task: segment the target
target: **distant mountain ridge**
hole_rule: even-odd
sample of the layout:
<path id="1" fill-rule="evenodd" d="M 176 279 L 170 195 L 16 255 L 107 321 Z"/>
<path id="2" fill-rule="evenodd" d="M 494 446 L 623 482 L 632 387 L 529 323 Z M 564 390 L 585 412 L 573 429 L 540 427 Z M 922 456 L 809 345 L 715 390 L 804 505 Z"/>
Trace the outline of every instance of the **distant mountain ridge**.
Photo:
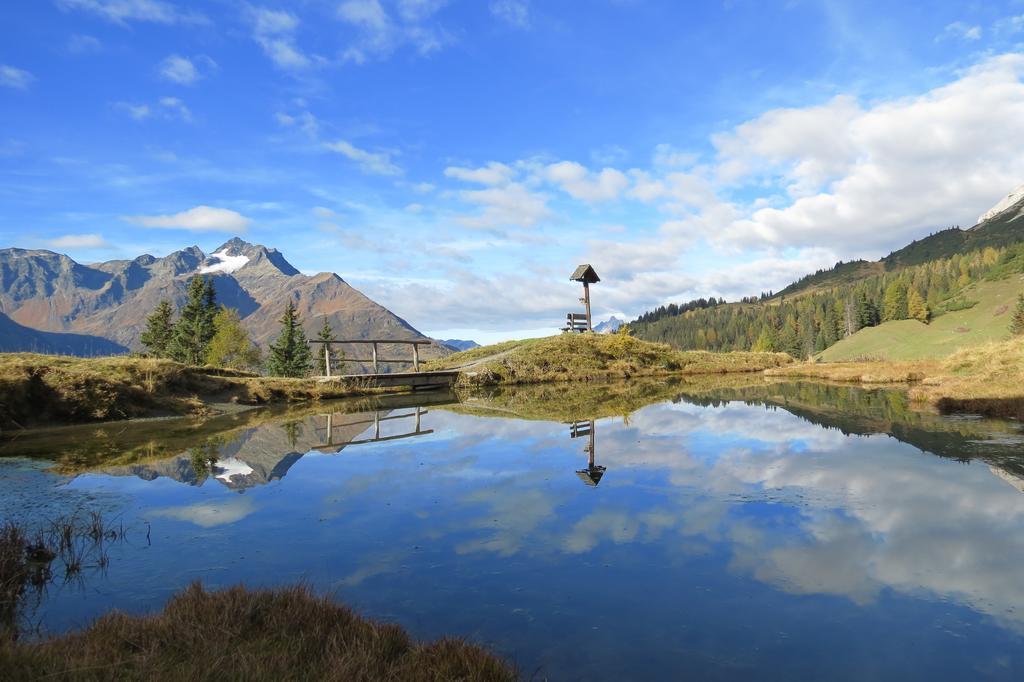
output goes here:
<path id="1" fill-rule="evenodd" d="M 616 333 L 626 322 L 620 319 L 615 316 L 611 316 L 610 318 L 594 326 L 593 331 L 600 333 Z"/>
<path id="2" fill-rule="evenodd" d="M 447 347 L 455 351 L 463 351 L 481 346 L 476 342 L 471 340 L 449 339 L 444 340 L 439 340 L 438 342 Z"/>
<path id="3" fill-rule="evenodd" d="M 118 260 L 85 265 L 50 250 L 0 249 L 0 311 L 17 324 L 41 332 L 72 333 L 105 339 L 127 349 L 140 350 L 139 337 L 147 317 L 161 299 L 169 299 L 178 308 L 185 302 L 187 283 L 194 275 L 207 275 L 213 279 L 219 303 L 237 309 L 249 334 L 264 348 L 279 332 L 279 320 L 287 299 L 295 302 L 310 337 L 327 321 L 339 339 L 391 338 L 409 340 L 427 338 L 402 319 L 349 285 L 337 274 L 324 272 L 310 276 L 299 273 L 277 249 L 249 243 L 235 236 L 208 255 L 195 245 L 159 258 L 146 254 L 131 260 Z M 447 354 L 448 350 L 437 344 L 426 349 L 425 358 Z M 359 356 L 360 351 L 352 347 L 344 349 L 348 357 Z"/>

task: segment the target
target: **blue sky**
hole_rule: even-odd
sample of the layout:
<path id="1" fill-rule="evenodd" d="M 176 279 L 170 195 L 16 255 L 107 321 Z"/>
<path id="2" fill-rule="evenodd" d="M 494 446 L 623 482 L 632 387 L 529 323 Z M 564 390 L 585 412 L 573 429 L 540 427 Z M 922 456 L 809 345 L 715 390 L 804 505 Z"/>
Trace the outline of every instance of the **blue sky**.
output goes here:
<path id="1" fill-rule="evenodd" d="M 1024 2 L 675 1 L 667 0 L 311 0 L 269 4 L 219 0 L 183 4 L 162 0 L 14 0 L 0 11 L 0 245 L 56 249 L 84 262 L 166 253 L 195 243 L 208 252 L 233 235 L 278 248 L 303 272 L 334 271 L 429 334 L 492 340 L 553 329 L 579 295 L 566 278 L 577 263 L 592 262 L 604 280 L 593 292 L 597 314 L 633 316 L 659 303 L 712 295 L 732 298 L 779 288 L 808 271 L 853 257 L 877 257 L 937 228 L 966 225 L 1024 180 Z"/>

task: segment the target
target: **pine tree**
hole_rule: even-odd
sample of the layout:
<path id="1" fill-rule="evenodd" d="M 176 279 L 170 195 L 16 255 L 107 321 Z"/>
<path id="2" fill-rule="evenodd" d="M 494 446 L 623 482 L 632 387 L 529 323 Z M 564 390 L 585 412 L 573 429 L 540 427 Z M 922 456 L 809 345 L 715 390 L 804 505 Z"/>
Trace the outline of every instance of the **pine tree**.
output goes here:
<path id="1" fill-rule="evenodd" d="M 163 299 L 147 319 L 145 329 L 140 336 L 140 340 L 147 350 L 147 354 L 153 357 L 164 358 L 171 358 L 171 347 L 174 331 L 174 325 L 172 321 L 174 310 L 169 300 Z"/>
<path id="2" fill-rule="evenodd" d="M 913 287 L 909 289 L 908 298 L 908 315 L 910 319 L 915 319 L 926 324 L 930 321 L 931 313 L 928 305 L 920 294 L 917 289 Z"/>
<path id="3" fill-rule="evenodd" d="M 217 313 L 216 298 L 212 279 L 196 276 L 189 281 L 188 299 L 175 326 L 171 352 L 174 359 L 187 364 L 198 365 L 206 361 L 210 343 L 215 333 L 214 319 Z"/>
<path id="4" fill-rule="evenodd" d="M 1019 294 L 1017 304 L 1012 316 L 1009 328 L 1011 335 L 1016 336 L 1024 335 L 1024 294 Z"/>
<path id="5" fill-rule="evenodd" d="M 270 346 L 270 353 L 267 363 L 267 369 L 271 375 L 290 377 L 303 377 L 309 373 L 311 366 L 311 353 L 296 307 L 290 299 L 286 306 L 284 314 L 280 320 L 282 327 L 280 335 Z"/>
<path id="6" fill-rule="evenodd" d="M 215 333 L 210 342 L 206 360 L 207 364 L 235 369 L 256 370 L 261 364 L 260 350 L 250 339 L 242 326 L 238 311 L 222 305 L 214 320 Z"/>
<path id="7" fill-rule="evenodd" d="M 317 370 L 320 376 L 326 376 L 327 372 L 327 365 L 324 353 L 326 348 L 330 347 L 330 364 L 333 371 L 337 370 L 339 374 L 343 366 L 344 354 L 337 345 L 330 345 L 326 344 L 318 344 L 319 353 L 316 358 Z M 325 317 L 323 325 L 317 335 L 317 339 L 324 342 L 336 342 L 337 338 Z"/>

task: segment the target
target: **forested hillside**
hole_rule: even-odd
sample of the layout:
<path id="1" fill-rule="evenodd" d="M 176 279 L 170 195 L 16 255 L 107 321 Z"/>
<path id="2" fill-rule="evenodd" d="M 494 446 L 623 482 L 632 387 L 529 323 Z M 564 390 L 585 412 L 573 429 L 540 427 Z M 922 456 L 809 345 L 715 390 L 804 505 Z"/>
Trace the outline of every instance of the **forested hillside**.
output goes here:
<path id="1" fill-rule="evenodd" d="M 799 358 L 810 357 L 864 328 L 893 320 L 915 319 L 924 322 L 948 312 L 968 308 L 977 303 L 964 294 L 964 289 L 973 283 L 986 280 L 999 280 L 1024 271 L 1024 243 L 1000 248 L 990 246 L 910 265 L 924 249 L 936 248 L 939 239 L 926 246 L 924 239 L 877 263 L 857 262 L 839 265 L 836 269 L 812 275 L 777 295 L 754 297 L 730 305 L 716 298 L 653 310 L 631 323 L 631 332 L 643 339 L 668 343 L 680 349 L 782 351 Z M 949 230 L 932 236 L 947 242 L 952 234 Z"/>

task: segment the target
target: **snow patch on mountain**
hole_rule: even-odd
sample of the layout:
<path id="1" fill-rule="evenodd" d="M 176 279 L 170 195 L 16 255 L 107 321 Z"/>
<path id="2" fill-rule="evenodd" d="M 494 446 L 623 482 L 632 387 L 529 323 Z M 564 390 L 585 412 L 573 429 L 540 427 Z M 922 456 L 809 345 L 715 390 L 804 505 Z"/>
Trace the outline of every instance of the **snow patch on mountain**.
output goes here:
<path id="1" fill-rule="evenodd" d="M 1021 185 L 1012 191 L 993 207 L 978 218 L 978 223 L 984 222 L 1005 211 L 1024 199 L 1024 185 Z"/>
<path id="2" fill-rule="evenodd" d="M 244 255 L 229 255 L 228 249 L 223 249 L 212 254 L 207 260 L 207 264 L 201 267 L 198 272 L 201 274 L 220 273 L 224 273 L 229 274 L 235 272 L 248 263 L 250 259 Z"/>

